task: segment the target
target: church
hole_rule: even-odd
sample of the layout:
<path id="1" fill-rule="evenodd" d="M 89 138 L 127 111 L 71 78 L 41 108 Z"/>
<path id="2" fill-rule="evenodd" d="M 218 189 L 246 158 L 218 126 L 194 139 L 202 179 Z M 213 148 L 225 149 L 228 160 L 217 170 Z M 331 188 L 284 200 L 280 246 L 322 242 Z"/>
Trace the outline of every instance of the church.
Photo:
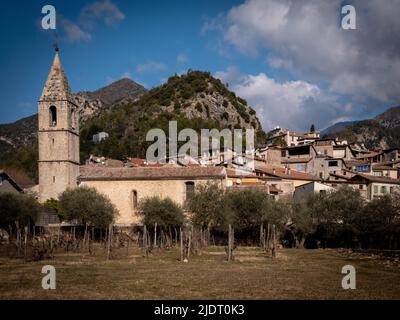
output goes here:
<path id="1" fill-rule="evenodd" d="M 181 167 L 168 165 L 157 167 L 112 167 L 101 165 L 80 165 L 79 107 L 76 103 L 61 64 L 58 48 L 46 82 L 38 103 L 38 133 L 39 155 L 38 163 L 39 175 L 39 201 L 42 203 L 50 199 L 57 199 L 61 193 L 69 188 L 76 188 L 83 185 L 96 188 L 99 192 L 107 196 L 120 212 L 115 224 L 123 226 L 135 225 L 140 223 L 137 211 L 140 200 L 153 196 L 168 197 L 183 206 L 187 192 L 192 191 L 197 184 L 212 181 L 224 186 L 226 179 L 226 169 L 222 167 Z"/>

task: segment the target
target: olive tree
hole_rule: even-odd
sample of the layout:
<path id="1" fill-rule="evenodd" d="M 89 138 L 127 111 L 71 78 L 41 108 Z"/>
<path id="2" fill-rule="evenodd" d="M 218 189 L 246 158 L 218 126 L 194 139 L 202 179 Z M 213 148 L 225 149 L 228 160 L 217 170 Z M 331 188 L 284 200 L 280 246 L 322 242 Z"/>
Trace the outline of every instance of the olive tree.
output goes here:
<path id="1" fill-rule="evenodd" d="M 36 220 L 41 208 L 40 204 L 32 197 L 27 195 L 22 194 L 10 193 L 4 193 L 0 195 L 0 227 L 10 230 L 11 233 L 14 228 L 18 229 L 22 227 L 27 226 L 34 222 Z"/>
<path id="2" fill-rule="evenodd" d="M 71 221 L 75 220 L 83 224 L 103 228 L 114 222 L 118 214 L 118 211 L 115 206 L 111 202 L 108 197 L 100 193 L 94 188 L 84 186 L 74 189 L 68 189 L 61 194 L 59 198 L 59 208 L 60 206 L 62 216 L 64 220 Z"/>
<path id="3" fill-rule="evenodd" d="M 139 204 L 139 212 L 142 217 L 143 224 L 149 227 L 157 224 L 160 228 L 178 227 L 182 226 L 184 222 L 184 215 L 182 207 L 169 198 L 161 198 L 156 196 L 143 199 Z"/>
<path id="4" fill-rule="evenodd" d="M 185 205 L 186 209 L 190 212 L 191 216 L 191 220 L 194 225 L 201 228 L 205 227 L 209 229 L 218 225 L 221 221 L 223 212 L 224 212 L 223 206 L 223 202 L 224 192 L 218 184 L 209 182 L 209 183 L 197 185 L 195 190 L 188 195 Z"/>

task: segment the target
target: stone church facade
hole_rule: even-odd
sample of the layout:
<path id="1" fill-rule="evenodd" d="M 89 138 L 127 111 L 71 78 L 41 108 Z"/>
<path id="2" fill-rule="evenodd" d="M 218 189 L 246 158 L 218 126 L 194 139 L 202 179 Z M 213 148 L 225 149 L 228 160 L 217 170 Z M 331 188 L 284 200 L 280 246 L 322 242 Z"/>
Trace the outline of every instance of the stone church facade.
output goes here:
<path id="1" fill-rule="evenodd" d="M 115 168 L 102 165 L 90 165 L 80 166 L 79 151 L 79 107 L 76 105 L 61 64 L 58 51 L 56 51 L 54 61 L 38 104 L 39 122 L 38 132 L 39 150 L 39 199 L 42 203 L 51 198 L 57 199 L 62 192 L 69 188 L 74 188 L 84 185 L 96 188 L 99 192 L 108 196 L 119 212 L 116 223 L 122 225 L 132 225 L 141 223 L 138 214 L 138 203 L 144 198 L 153 196 L 168 197 L 182 205 L 186 198 L 187 193 L 193 190 L 197 184 L 215 182 L 223 186 L 226 178 L 226 170 L 222 167 L 175 167 L 167 166 L 154 168 L 148 167 L 119 167 Z"/>

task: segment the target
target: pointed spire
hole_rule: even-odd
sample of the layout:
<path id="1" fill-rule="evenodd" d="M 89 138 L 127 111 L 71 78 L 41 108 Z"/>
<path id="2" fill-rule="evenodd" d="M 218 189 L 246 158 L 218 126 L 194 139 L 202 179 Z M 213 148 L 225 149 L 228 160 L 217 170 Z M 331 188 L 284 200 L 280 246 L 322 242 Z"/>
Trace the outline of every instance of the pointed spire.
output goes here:
<path id="1" fill-rule="evenodd" d="M 74 101 L 67 79 L 62 67 L 59 56 L 59 51 L 57 46 L 56 51 L 53 63 L 45 85 L 41 96 L 39 101 L 49 101 L 66 100 L 72 102 Z"/>

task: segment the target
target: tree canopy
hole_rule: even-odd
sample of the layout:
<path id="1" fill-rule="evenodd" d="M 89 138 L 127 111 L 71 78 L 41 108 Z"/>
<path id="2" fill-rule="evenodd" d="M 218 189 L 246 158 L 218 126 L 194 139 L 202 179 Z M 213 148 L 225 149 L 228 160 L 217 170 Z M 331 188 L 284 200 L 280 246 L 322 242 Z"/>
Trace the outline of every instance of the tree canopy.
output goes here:
<path id="1" fill-rule="evenodd" d="M 98 227 L 106 227 L 113 222 L 118 214 L 116 207 L 111 202 L 108 197 L 100 193 L 94 188 L 83 186 L 75 189 L 68 189 L 62 193 L 59 199 L 62 217 L 66 220 L 71 221 L 75 220 L 81 223 L 91 225 Z"/>
<path id="2" fill-rule="evenodd" d="M 140 216 L 142 216 L 142 220 L 143 224 L 149 227 L 154 225 L 156 223 L 160 228 L 178 227 L 182 226 L 184 222 L 184 214 L 183 210 L 180 205 L 179 205 L 169 198 L 161 198 L 157 196 L 146 198 L 139 203 Z"/>

